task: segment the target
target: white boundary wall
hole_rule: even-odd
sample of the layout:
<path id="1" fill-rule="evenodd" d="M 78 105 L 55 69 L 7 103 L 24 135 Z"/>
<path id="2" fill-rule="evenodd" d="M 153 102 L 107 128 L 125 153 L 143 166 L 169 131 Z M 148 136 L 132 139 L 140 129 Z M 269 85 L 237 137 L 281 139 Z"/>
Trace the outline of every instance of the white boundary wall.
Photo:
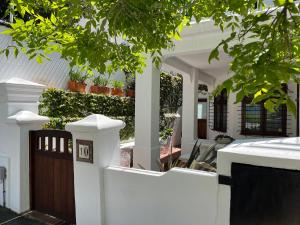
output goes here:
<path id="1" fill-rule="evenodd" d="M 74 169 L 76 216 L 77 225 L 230 225 L 230 186 L 219 184 L 219 175 L 231 177 L 231 163 L 242 163 L 251 165 L 300 170 L 300 138 L 293 138 L 249 140 L 238 141 L 218 151 L 218 168 L 217 173 L 213 173 L 184 169 L 173 169 L 166 173 L 112 166 L 112 164 L 119 165 L 118 161 L 113 157 L 119 153 L 119 130 L 125 126 L 122 121 L 111 119 L 101 115 L 91 115 L 84 119 L 67 125 L 67 130 L 72 131 L 74 150 L 76 146 L 76 140 L 86 140 L 93 141 L 93 163 L 87 163 L 74 160 Z M 76 151 L 73 151 L 76 160 Z"/>
<path id="2" fill-rule="evenodd" d="M 105 180 L 104 184 L 105 194 L 105 224 L 108 225 L 200 225 L 214 225 L 217 214 L 217 197 L 218 195 L 217 174 L 185 169 L 173 169 L 166 173 L 155 172 L 133 169 L 128 169 L 117 167 L 110 167 L 105 170 Z"/>
<path id="3" fill-rule="evenodd" d="M 112 164 L 119 165 L 116 155 L 120 154 L 119 137 L 119 130 L 124 127 L 123 121 L 113 120 L 101 115 L 91 115 L 82 120 L 68 124 L 65 128 L 73 133 L 73 148 L 76 149 L 76 144 L 77 140 L 84 140 L 93 141 L 93 163 L 88 163 L 76 161 L 76 151 L 73 151 L 74 155 L 74 171 L 76 214 L 76 225 L 194 225 L 215 225 L 217 213 L 218 189 L 218 180 L 217 174 L 213 173 L 189 170 L 187 169 L 174 169 L 166 173 L 118 167 L 111 167 Z"/>

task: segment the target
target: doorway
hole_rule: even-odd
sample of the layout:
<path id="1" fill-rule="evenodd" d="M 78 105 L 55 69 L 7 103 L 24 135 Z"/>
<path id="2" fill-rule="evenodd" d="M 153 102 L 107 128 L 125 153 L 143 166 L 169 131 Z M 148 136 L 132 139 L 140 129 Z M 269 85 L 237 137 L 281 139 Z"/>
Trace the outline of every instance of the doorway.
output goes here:
<path id="1" fill-rule="evenodd" d="M 198 99 L 198 108 L 197 106 L 198 111 L 197 115 L 198 127 L 198 138 L 202 139 L 206 139 L 207 137 L 207 99 Z"/>

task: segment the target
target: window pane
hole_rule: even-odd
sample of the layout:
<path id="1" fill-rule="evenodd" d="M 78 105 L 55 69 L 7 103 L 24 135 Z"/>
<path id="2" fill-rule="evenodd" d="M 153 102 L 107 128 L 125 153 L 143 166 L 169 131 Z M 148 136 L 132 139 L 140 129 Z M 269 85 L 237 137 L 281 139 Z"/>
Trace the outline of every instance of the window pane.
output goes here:
<path id="1" fill-rule="evenodd" d="M 205 102 L 200 102 L 202 103 L 198 103 L 198 119 L 206 119 L 207 117 L 207 103 Z"/>
<path id="2" fill-rule="evenodd" d="M 261 129 L 261 105 L 258 104 L 254 105 L 249 104 L 245 104 L 245 131 L 248 132 L 259 132 Z"/>
<path id="3" fill-rule="evenodd" d="M 1 0 L 0 3 L 0 19 L 6 21 L 10 20 L 9 19 L 9 16 L 5 16 L 6 12 L 6 9 L 7 11 L 9 5 L 8 1 L 4 0 Z"/>
<path id="4" fill-rule="evenodd" d="M 266 130 L 267 132 L 271 132 L 282 133 L 283 129 L 282 127 L 283 109 L 282 107 L 275 112 L 267 112 Z"/>
<path id="5" fill-rule="evenodd" d="M 223 108 L 222 123 L 223 123 L 222 126 L 223 131 L 226 131 L 227 129 L 227 103 L 225 103 L 223 104 Z"/>
<path id="6" fill-rule="evenodd" d="M 220 131 L 222 132 L 226 132 L 227 128 L 227 93 L 226 89 L 224 89 L 219 96 L 215 97 L 214 102 L 214 130 Z"/>

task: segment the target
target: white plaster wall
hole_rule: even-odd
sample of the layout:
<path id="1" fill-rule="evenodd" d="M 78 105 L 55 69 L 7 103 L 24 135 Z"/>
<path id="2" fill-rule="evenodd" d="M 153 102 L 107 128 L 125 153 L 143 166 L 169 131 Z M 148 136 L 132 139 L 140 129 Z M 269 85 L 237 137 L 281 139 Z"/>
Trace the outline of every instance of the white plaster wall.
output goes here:
<path id="1" fill-rule="evenodd" d="M 0 153 L 1 157 L 0 166 L 4 166 L 7 170 L 7 174 L 8 178 L 6 182 L 7 184 L 6 197 L 7 207 L 15 211 L 19 211 L 20 185 L 20 161 L 18 151 L 19 147 L 18 145 L 19 141 L 15 141 L 20 137 L 20 129 L 16 126 L 13 127 L 2 124 L 0 127 Z M 9 162 L 15 162 L 10 164 Z"/>
<path id="2" fill-rule="evenodd" d="M 6 173 L 7 177 L 5 181 L 5 189 L 6 191 L 9 190 L 10 188 L 9 183 L 10 185 L 10 162 L 9 157 L 3 154 L 0 154 L 0 167 L 2 167 L 6 168 Z M 3 181 L 0 180 L 0 205 L 3 206 L 4 206 L 4 202 L 3 187 Z M 11 196 L 7 195 L 7 192 L 5 197 L 6 203 L 9 202 L 10 202 L 10 197 Z"/>
<path id="3" fill-rule="evenodd" d="M 216 221 L 217 209 L 217 194 L 218 190 L 217 179 L 217 175 L 212 173 L 183 169 L 173 169 L 166 173 L 154 172 L 141 170 L 120 168 L 121 167 L 110 167 L 105 169 L 104 185 L 105 193 L 105 209 L 106 225 L 214 225 Z"/>

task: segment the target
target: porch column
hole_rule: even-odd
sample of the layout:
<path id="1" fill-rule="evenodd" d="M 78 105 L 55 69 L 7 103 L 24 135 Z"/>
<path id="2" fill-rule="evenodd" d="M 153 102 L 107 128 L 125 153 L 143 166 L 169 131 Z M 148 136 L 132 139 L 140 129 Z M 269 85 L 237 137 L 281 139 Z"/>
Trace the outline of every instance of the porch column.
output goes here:
<path id="1" fill-rule="evenodd" d="M 138 164 L 146 169 L 151 170 L 159 170 L 158 162 L 160 155 L 159 132 L 159 121 L 160 99 L 160 70 L 152 64 L 152 60 L 150 57 L 147 61 L 147 67 L 142 74 L 137 76 L 136 81 L 135 115 L 135 145 L 133 158 L 134 162 L 134 167 L 139 168 Z"/>
<path id="2" fill-rule="evenodd" d="M 190 75 L 183 75 L 183 95 L 182 118 L 182 154 L 189 153 L 192 149 L 195 140 L 197 136 L 197 112 L 198 90 L 198 70 L 194 68 L 193 68 Z"/>

